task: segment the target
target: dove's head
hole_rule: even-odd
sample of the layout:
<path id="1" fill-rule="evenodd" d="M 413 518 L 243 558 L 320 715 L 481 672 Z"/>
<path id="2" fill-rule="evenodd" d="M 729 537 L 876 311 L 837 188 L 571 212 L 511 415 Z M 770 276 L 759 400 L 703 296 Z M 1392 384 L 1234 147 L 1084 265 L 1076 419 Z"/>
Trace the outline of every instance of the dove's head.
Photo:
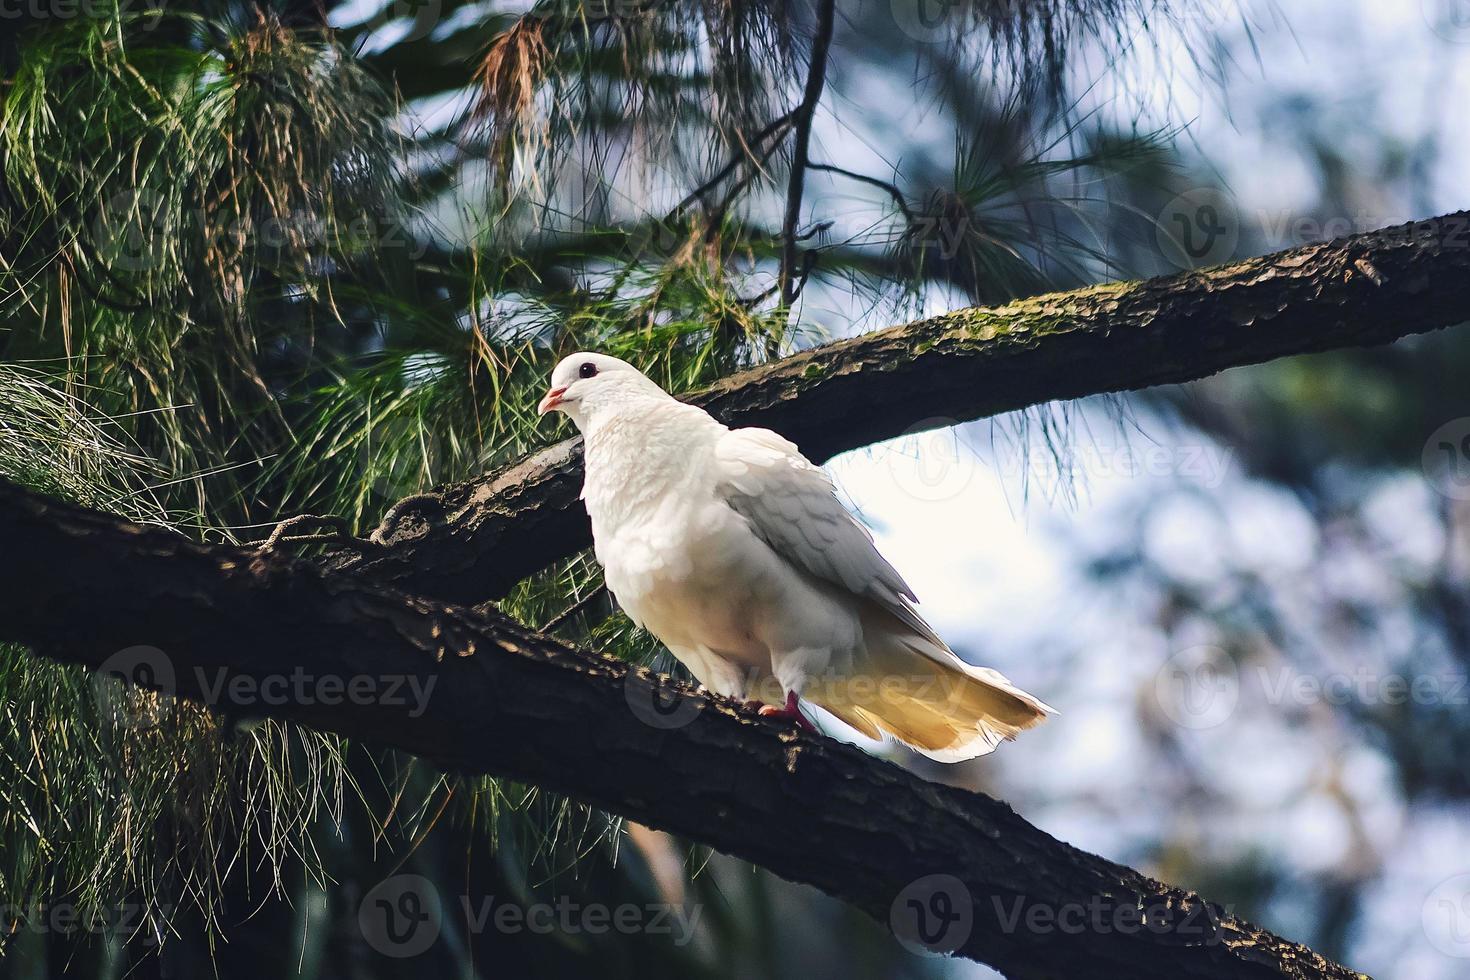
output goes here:
<path id="1" fill-rule="evenodd" d="M 552 410 L 558 410 L 566 414 L 584 431 L 588 423 L 610 412 L 615 412 L 641 400 L 668 397 L 658 386 L 630 364 L 613 356 L 590 352 L 578 352 L 563 358 L 552 372 L 549 389 L 538 405 L 538 413 L 543 415 Z"/>

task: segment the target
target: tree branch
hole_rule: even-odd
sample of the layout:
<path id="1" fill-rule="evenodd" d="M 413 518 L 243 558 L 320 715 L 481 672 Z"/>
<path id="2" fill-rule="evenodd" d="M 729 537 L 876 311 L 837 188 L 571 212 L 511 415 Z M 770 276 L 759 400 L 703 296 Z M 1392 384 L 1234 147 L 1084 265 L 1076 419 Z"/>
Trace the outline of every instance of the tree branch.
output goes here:
<path id="1" fill-rule="evenodd" d="M 769 149 L 765 144 L 784 133 L 785 129 L 791 122 L 797 110 L 784 113 L 769 123 L 750 138 L 741 140 L 741 149 L 718 170 L 682 199 L 667 215 L 664 223 L 670 223 L 677 219 L 689 206 L 702 199 L 738 169 L 742 167 L 758 170 L 779 142 L 776 138 Z"/>
<path id="2" fill-rule="evenodd" d="M 999 308 L 965 310 L 814 348 L 777 362 L 738 374 L 689 397 L 730 424 L 769 426 L 791 439 L 814 461 L 901 434 L 976 419 L 1054 400 L 1189 381 L 1229 368 L 1296 354 L 1381 343 L 1463 322 L 1470 312 L 1470 212 L 1458 214 L 1183 275 L 1040 296 Z M 375 554 L 341 557 L 334 567 L 369 576 L 407 591 L 467 603 L 502 597 L 519 580 L 590 545 L 590 528 L 581 502 L 581 442 L 574 438 L 540 450 L 495 473 L 413 498 L 416 507 L 393 511 L 374 535 L 385 546 Z"/>
<path id="3" fill-rule="evenodd" d="M 797 233 L 804 190 L 805 173 L 809 158 L 810 136 L 816 110 L 819 104 L 825 83 L 828 56 L 835 26 L 835 0 L 817 0 L 817 21 L 803 97 L 794 117 L 795 135 L 783 225 L 783 247 L 779 278 L 783 306 L 790 307 L 798 293 L 797 276 L 798 254 Z"/>
<path id="4" fill-rule="evenodd" d="M 910 226 L 916 222 L 916 217 L 903 192 L 895 183 L 833 165 L 822 163 L 809 163 L 807 168 L 817 171 L 826 172 L 845 177 L 854 181 L 868 184 L 882 190 L 890 196 Z"/>
<path id="5" fill-rule="evenodd" d="M 609 657 L 581 652 L 496 614 L 458 608 L 335 577 L 285 555 L 195 544 L 176 535 L 56 502 L 0 481 L 0 535 L 8 554 L 0 569 L 0 639 L 25 643 L 43 655 L 99 669 L 124 648 L 154 647 L 151 684 L 235 714 L 268 714 L 420 755 L 449 770 L 521 779 L 688 837 L 844 899 L 916 940 L 989 962 L 1013 977 L 1347 980 L 1355 973 L 1250 925 L 1196 896 L 1055 841 L 993 798 L 933 783 L 832 740 L 806 733 Z"/>

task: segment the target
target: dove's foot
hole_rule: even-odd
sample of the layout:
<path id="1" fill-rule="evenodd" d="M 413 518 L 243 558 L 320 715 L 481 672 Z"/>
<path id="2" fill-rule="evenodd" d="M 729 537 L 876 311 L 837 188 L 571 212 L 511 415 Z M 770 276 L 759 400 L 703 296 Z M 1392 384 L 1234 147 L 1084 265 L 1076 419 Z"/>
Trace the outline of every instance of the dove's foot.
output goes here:
<path id="1" fill-rule="evenodd" d="M 765 717 L 787 718 L 796 722 L 798 726 L 814 733 L 818 730 L 801 712 L 799 708 L 797 695 L 793 693 L 788 693 L 785 705 L 781 707 L 762 705 L 758 712 L 760 716 Z"/>

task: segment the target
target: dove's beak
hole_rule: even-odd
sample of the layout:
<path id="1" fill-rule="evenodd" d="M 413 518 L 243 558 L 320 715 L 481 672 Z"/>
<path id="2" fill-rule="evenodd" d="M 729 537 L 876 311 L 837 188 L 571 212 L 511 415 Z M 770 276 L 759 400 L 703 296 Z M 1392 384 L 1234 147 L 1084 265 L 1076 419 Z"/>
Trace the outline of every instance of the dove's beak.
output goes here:
<path id="1" fill-rule="evenodd" d="M 559 406 L 567 389 L 565 386 L 551 388 L 543 397 L 540 401 L 537 407 L 538 415 L 543 415 Z"/>

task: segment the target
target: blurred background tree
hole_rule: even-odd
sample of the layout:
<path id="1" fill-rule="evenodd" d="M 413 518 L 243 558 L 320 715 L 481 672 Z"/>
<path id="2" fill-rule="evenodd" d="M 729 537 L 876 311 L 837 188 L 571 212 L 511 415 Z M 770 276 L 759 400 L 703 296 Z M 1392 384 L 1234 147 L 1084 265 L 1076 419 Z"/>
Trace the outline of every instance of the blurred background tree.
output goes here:
<path id="1" fill-rule="evenodd" d="M 6 17 L 0 195 L 0 475 L 210 539 L 255 540 L 290 513 L 336 513 L 369 525 L 393 499 L 487 469 L 560 435 L 533 415 L 546 373 L 562 353 L 590 346 L 631 357 L 677 391 L 811 343 L 947 309 L 1250 254 L 1463 207 L 1462 113 L 1441 97 L 1470 73 L 1470 34 L 1452 2 L 1390 12 L 1307 2 L 1287 20 L 1269 3 L 1043 0 L 991 3 L 599 0 L 351 3 L 31 5 Z M 1437 919 L 1436 899 L 1470 899 L 1463 769 L 1467 494 L 1421 466 L 1435 430 L 1470 436 L 1464 381 L 1470 343 L 1453 331 L 1376 350 L 1294 359 L 1136 397 L 1032 412 L 851 454 L 832 466 L 944 633 L 1058 702 L 1064 715 L 1036 736 L 965 769 L 929 772 L 1006 798 L 1047 831 L 1233 904 L 1243 914 L 1378 976 L 1457 976 L 1460 919 Z M 8 919 L 0 970 L 18 976 L 253 975 L 986 976 L 984 967 L 913 957 L 867 919 L 809 890 L 518 785 L 443 777 L 420 762 L 274 723 L 245 728 L 6 650 L 0 673 L 8 725 L 0 733 L 0 890 Z M 656 932 L 547 934 L 475 926 L 488 897 L 502 903 L 678 905 L 690 942 Z M 359 905 L 382 879 L 410 872 L 432 880 L 446 907 L 439 942 L 412 958 L 393 958 L 358 923 Z M 546 622 L 599 580 L 583 557 L 525 583 L 506 606 L 529 623 Z M 1329 682 L 1358 673 L 1434 680 L 1438 694 L 1398 704 L 1356 685 L 1346 699 L 1301 695 L 1296 678 Z M 649 640 L 607 609 L 566 631 L 631 658 L 656 657 Z M 107 927 L 61 930 L 43 926 L 50 908 L 74 907 Z"/>

